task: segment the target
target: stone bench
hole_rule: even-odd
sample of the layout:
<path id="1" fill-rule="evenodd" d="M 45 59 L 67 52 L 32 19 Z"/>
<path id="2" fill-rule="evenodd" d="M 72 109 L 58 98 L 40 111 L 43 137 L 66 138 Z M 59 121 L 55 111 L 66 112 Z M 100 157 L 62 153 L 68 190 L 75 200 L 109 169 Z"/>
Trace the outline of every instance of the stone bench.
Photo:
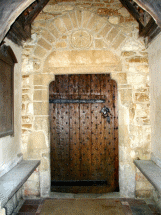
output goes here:
<path id="1" fill-rule="evenodd" d="M 0 177 L 0 210 L 5 207 L 5 206 L 7 203 L 12 197 L 22 186 L 34 171 L 40 164 L 40 161 L 36 160 L 23 160 L 19 163 L 7 173 Z"/>
<path id="2" fill-rule="evenodd" d="M 134 163 L 136 166 L 148 180 L 156 189 L 161 195 L 161 169 L 156 163 L 151 160 L 135 160 Z"/>

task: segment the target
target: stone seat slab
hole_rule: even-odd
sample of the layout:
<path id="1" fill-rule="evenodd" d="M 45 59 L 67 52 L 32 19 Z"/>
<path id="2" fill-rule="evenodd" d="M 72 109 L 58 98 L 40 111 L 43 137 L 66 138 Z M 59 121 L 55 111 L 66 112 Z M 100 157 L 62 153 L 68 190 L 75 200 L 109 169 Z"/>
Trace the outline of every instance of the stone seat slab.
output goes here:
<path id="1" fill-rule="evenodd" d="M 151 160 L 134 160 L 134 163 L 136 166 L 148 180 L 158 191 L 161 195 L 161 169 L 156 163 Z"/>
<path id="2" fill-rule="evenodd" d="M 1 177 L 0 178 L 0 208 L 3 208 L 8 201 L 21 187 L 34 171 L 38 166 L 39 166 L 40 162 L 39 160 L 23 160 L 8 172 Z"/>

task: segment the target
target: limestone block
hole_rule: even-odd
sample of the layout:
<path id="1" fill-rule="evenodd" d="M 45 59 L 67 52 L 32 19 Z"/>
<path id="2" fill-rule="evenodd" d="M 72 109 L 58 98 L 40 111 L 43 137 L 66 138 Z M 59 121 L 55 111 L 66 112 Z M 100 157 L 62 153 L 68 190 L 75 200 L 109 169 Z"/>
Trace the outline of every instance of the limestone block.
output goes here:
<path id="1" fill-rule="evenodd" d="M 22 116 L 22 123 L 31 123 L 33 121 L 33 117 L 31 116 Z"/>
<path id="2" fill-rule="evenodd" d="M 67 43 L 64 41 L 60 41 L 56 43 L 55 46 L 57 48 L 66 48 L 67 47 Z"/>
<path id="3" fill-rule="evenodd" d="M 49 100 L 48 96 L 49 98 L 48 93 L 48 91 L 46 90 L 34 90 L 34 93 L 33 100 L 38 101 L 48 101 Z"/>
<path id="4" fill-rule="evenodd" d="M 26 114 L 33 114 L 33 103 L 29 102 L 31 103 L 27 103 L 26 106 Z"/>
<path id="5" fill-rule="evenodd" d="M 43 80 L 41 79 L 43 79 L 42 75 L 34 75 L 34 77 L 33 84 L 36 85 L 42 85 Z"/>
<path id="6" fill-rule="evenodd" d="M 38 44 L 47 50 L 49 50 L 53 47 L 51 45 L 42 38 L 40 38 L 37 43 Z"/>
<path id="7" fill-rule="evenodd" d="M 77 22 L 76 15 L 75 11 L 73 11 L 69 13 L 69 15 L 70 17 L 74 28 L 78 28 Z"/>
<path id="8" fill-rule="evenodd" d="M 82 27 L 82 15 L 83 11 L 81 10 L 76 10 L 76 15 L 79 29 L 80 28 Z"/>
<path id="9" fill-rule="evenodd" d="M 34 130 L 40 130 L 44 131 L 45 134 L 48 135 L 49 129 L 49 118 L 45 116 L 39 117 L 40 116 L 36 116 L 34 121 L 34 125 L 32 126 L 34 126 Z"/>
<path id="10" fill-rule="evenodd" d="M 35 22 L 42 20 L 48 20 L 53 18 L 53 15 L 51 14 L 40 12 L 42 13 L 38 13 L 40 14 L 34 19 L 34 23 Z"/>
<path id="11" fill-rule="evenodd" d="M 0 209 L 0 215 L 6 215 L 5 209 L 3 208 L 4 209 Z"/>
<path id="12" fill-rule="evenodd" d="M 67 30 L 69 31 L 73 29 L 73 26 L 70 18 L 68 13 L 64 15 L 60 18 L 63 20 L 63 21 Z"/>
<path id="13" fill-rule="evenodd" d="M 126 8 L 124 7 L 120 7 L 122 8 L 118 10 L 119 14 L 120 14 L 124 17 L 129 17 L 130 15 L 130 14 Z"/>
<path id="14" fill-rule="evenodd" d="M 34 110 L 34 114 L 37 115 L 48 115 L 48 102 L 34 102 L 33 104 Z"/>
<path id="15" fill-rule="evenodd" d="M 93 30 L 94 34 L 96 34 L 101 30 L 99 29 L 103 29 L 102 28 L 107 22 L 107 18 L 103 17 L 98 17 L 98 21 L 97 22 L 94 26 L 92 30 Z"/>
<path id="16" fill-rule="evenodd" d="M 51 69 L 52 72 L 53 70 L 53 68 L 56 67 L 68 67 L 70 64 L 70 52 L 68 51 L 58 52 L 55 51 L 51 53 L 46 59 L 45 64 L 44 62 L 44 67 L 43 72 L 45 72 Z"/>
<path id="17" fill-rule="evenodd" d="M 22 78 L 22 88 L 30 88 L 30 76 L 28 75 L 23 75 Z"/>
<path id="18" fill-rule="evenodd" d="M 111 75 L 112 79 L 116 80 L 116 81 L 119 85 L 122 84 L 127 84 L 127 74 L 125 73 L 112 73 L 112 77 Z"/>
<path id="19" fill-rule="evenodd" d="M 146 76 L 142 74 L 136 73 L 136 72 L 135 68 L 134 70 L 131 68 L 129 68 L 129 74 L 128 72 L 127 75 L 127 82 L 128 84 L 133 86 L 135 90 L 136 89 L 141 88 L 145 88 L 146 84 Z M 131 71 L 133 70 L 135 72 L 130 72 Z"/>
<path id="20" fill-rule="evenodd" d="M 43 12 L 51 14 L 53 13 L 53 14 L 57 13 L 58 14 L 62 12 L 67 11 L 73 10 L 73 5 L 67 4 L 56 4 L 52 5 L 48 4 L 45 8 L 44 6 Z"/>
<path id="21" fill-rule="evenodd" d="M 47 86 L 48 87 L 50 82 L 55 80 L 55 78 L 54 74 L 44 74 L 43 77 L 43 86 Z"/>
<path id="22" fill-rule="evenodd" d="M 31 100 L 28 94 L 24 94 L 23 96 L 22 94 L 22 102 L 27 101 L 31 101 Z"/>
<path id="23" fill-rule="evenodd" d="M 116 37 L 119 32 L 119 30 L 117 28 L 113 27 L 108 34 L 105 39 L 107 43 L 111 43 L 114 39 L 115 37 L 116 39 Z"/>
<path id="24" fill-rule="evenodd" d="M 127 62 L 132 63 L 147 63 L 148 65 L 148 58 L 144 57 L 137 56 L 135 57 L 126 59 Z"/>
<path id="25" fill-rule="evenodd" d="M 47 50 L 46 50 L 38 45 L 37 45 L 34 52 L 34 55 L 40 58 L 44 58 L 47 53 Z"/>
<path id="26" fill-rule="evenodd" d="M 113 48 L 116 49 L 121 45 L 126 38 L 126 36 L 125 35 L 121 33 L 121 34 L 118 35 L 115 39 L 112 45 Z"/>
<path id="27" fill-rule="evenodd" d="M 101 39 L 95 39 L 95 47 L 96 49 L 100 49 L 104 48 L 104 41 Z"/>
<path id="28" fill-rule="evenodd" d="M 132 90 L 130 89 L 120 89 L 119 92 L 119 94 L 121 101 L 122 104 L 128 106 L 132 103 Z"/>
<path id="29" fill-rule="evenodd" d="M 47 157 L 43 157 L 41 160 L 40 169 L 40 171 L 49 171 L 50 166 L 49 163 L 49 157 L 45 158 Z"/>
<path id="30" fill-rule="evenodd" d="M 45 27 L 49 30 L 49 31 L 55 38 L 59 38 L 60 34 L 57 29 L 53 23 L 54 22 L 47 22 Z"/>
<path id="31" fill-rule="evenodd" d="M 30 135 L 28 145 L 28 151 L 29 155 L 31 152 L 31 154 L 35 152 L 36 154 L 36 150 L 45 149 L 46 149 L 47 146 L 46 145 L 45 136 L 43 132 L 41 131 L 33 131 Z M 37 151 L 38 153 L 40 152 L 38 151 Z"/>
<path id="32" fill-rule="evenodd" d="M 137 71 L 142 72 L 149 73 L 149 66 L 147 65 L 137 65 L 136 69 L 137 67 Z"/>
<path id="33" fill-rule="evenodd" d="M 32 124 L 22 124 L 22 128 L 29 129 L 31 130 L 32 128 Z"/>
<path id="34" fill-rule="evenodd" d="M 66 33 L 66 29 L 64 23 L 63 25 L 63 21 L 59 18 L 56 18 L 54 21 L 54 23 L 55 25 L 59 32 L 60 30 L 61 34 L 65 34 Z"/>
<path id="35" fill-rule="evenodd" d="M 105 37 L 110 30 L 111 30 L 112 26 L 110 23 L 107 23 L 103 28 L 97 35 L 97 37 Z"/>
<path id="36" fill-rule="evenodd" d="M 109 18 L 109 22 L 112 24 L 116 25 L 119 24 L 120 18 L 117 16 L 110 16 Z"/>
<path id="37" fill-rule="evenodd" d="M 88 26 L 87 24 L 87 29 L 92 30 L 97 23 L 99 19 L 99 16 L 97 15 L 93 15 L 89 21 Z"/>
<path id="38" fill-rule="evenodd" d="M 92 14 L 90 11 L 83 11 L 82 25 L 83 28 L 87 28 L 86 27 L 88 23 L 90 18 L 91 18 Z"/>
<path id="39" fill-rule="evenodd" d="M 51 36 L 53 35 L 51 34 L 46 30 L 42 29 L 44 30 L 41 30 L 41 36 L 47 40 L 48 42 L 53 43 L 55 42 L 55 37 Z"/>
<path id="40" fill-rule="evenodd" d="M 132 56 L 136 55 L 136 52 L 130 51 L 123 51 L 121 54 L 121 56 L 126 57 Z"/>
<path id="41" fill-rule="evenodd" d="M 34 70 L 38 70 L 40 68 L 41 64 L 41 63 L 40 59 L 36 58 L 34 58 L 32 59 L 33 63 L 33 68 Z"/>
<path id="42" fill-rule="evenodd" d="M 138 102 L 145 102 L 149 101 L 149 94 L 143 93 L 135 93 L 135 101 Z"/>

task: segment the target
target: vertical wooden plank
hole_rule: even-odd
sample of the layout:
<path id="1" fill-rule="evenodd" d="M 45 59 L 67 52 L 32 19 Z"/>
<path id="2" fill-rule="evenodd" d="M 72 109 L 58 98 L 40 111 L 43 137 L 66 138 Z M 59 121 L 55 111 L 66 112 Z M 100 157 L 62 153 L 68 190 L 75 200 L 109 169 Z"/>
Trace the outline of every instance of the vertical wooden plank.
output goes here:
<path id="1" fill-rule="evenodd" d="M 91 171 L 91 140 L 90 135 L 91 137 L 91 116 L 90 112 L 91 112 L 90 108 L 90 104 L 80 104 L 80 143 L 81 153 L 81 164 L 80 179 L 83 180 L 88 180 L 90 179 Z M 90 75 L 81 75 L 79 81 L 79 93 L 80 99 L 89 99 L 90 97 Z"/>
<path id="2" fill-rule="evenodd" d="M 101 180 L 100 167 L 100 161 L 101 145 L 98 143 L 102 142 L 100 140 L 101 135 L 102 137 L 101 124 L 101 112 L 100 114 L 101 109 L 101 105 L 99 104 L 91 104 L 91 108 L 92 128 L 91 130 L 92 134 L 91 133 L 92 139 L 92 150 L 91 159 L 92 167 L 91 165 L 92 173 L 92 177 L 91 175 L 92 180 Z M 100 77 L 96 75 L 91 75 L 91 95 L 95 95 L 97 99 L 99 94 L 100 95 L 101 90 L 100 85 Z"/>
<path id="3" fill-rule="evenodd" d="M 60 109 L 60 114 L 59 118 L 60 126 L 60 141 L 61 155 L 61 159 L 60 163 L 61 167 L 61 175 L 60 180 L 68 180 L 69 178 L 69 157 L 69 109 L 69 104 L 61 104 L 59 105 Z M 64 75 L 59 77 L 59 85 L 60 83 L 59 94 L 61 99 L 67 99 L 68 97 L 68 76 L 66 75 Z"/>
<path id="4" fill-rule="evenodd" d="M 70 145 L 70 180 L 80 180 L 80 153 L 79 134 L 79 104 L 74 103 L 70 103 L 72 104 L 69 104 L 69 118 L 70 122 L 69 127 L 70 139 L 69 137 Z M 70 75 L 69 78 L 69 95 L 71 99 L 77 99 L 78 97 L 78 75 Z"/>
<path id="5" fill-rule="evenodd" d="M 114 163 L 115 167 L 114 180 L 115 186 L 118 190 L 119 185 L 118 183 L 119 179 L 118 170 L 119 163 L 118 156 L 118 110 L 117 106 L 118 108 L 117 101 L 117 84 L 113 79 L 112 83 L 113 87 L 113 101 L 114 117 L 114 158 L 115 156 Z"/>

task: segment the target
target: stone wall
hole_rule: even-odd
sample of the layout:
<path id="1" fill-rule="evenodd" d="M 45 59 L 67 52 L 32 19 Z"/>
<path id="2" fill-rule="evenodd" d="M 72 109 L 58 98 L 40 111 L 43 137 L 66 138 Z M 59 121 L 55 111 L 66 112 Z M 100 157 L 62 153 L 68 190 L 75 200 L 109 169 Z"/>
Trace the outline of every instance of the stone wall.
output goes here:
<path id="1" fill-rule="evenodd" d="M 54 80 L 54 75 L 59 74 L 110 73 L 112 78 L 117 81 L 118 87 L 119 136 L 119 177 L 120 195 L 128 197 L 133 197 L 138 189 L 142 192 L 137 192 L 137 196 L 141 196 L 142 193 L 150 195 L 151 191 L 151 186 L 144 183 L 140 190 L 139 184 L 140 182 L 137 176 L 135 184 L 135 176 L 136 170 L 132 161 L 138 157 L 141 159 L 149 159 L 151 151 L 151 128 L 149 116 L 150 105 L 149 100 L 149 78 L 148 59 L 147 54 L 143 40 L 138 37 L 138 25 L 125 9 L 122 6 L 118 0 L 107 0 L 99 2 L 87 1 L 72 1 L 55 3 L 55 1 L 51 0 L 36 19 L 32 26 L 32 39 L 24 44 L 23 50 L 22 83 L 22 146 L 24 157 L 28 159 L 41 159 L 40 171 L 40 196 L 48 196 L 50 191 L 50 145 L 49 110 L 49 106 L 48 102 L 49 98 L 49 83 Z M 39 177 L 33 177 L 33 183 L 39 184 Z M 35 190 L 35 196 L 39 192 Z M 31 193 L 26 190 L 28 195 Z M 146 180 L 142 179 L 143 183 Z"/>

